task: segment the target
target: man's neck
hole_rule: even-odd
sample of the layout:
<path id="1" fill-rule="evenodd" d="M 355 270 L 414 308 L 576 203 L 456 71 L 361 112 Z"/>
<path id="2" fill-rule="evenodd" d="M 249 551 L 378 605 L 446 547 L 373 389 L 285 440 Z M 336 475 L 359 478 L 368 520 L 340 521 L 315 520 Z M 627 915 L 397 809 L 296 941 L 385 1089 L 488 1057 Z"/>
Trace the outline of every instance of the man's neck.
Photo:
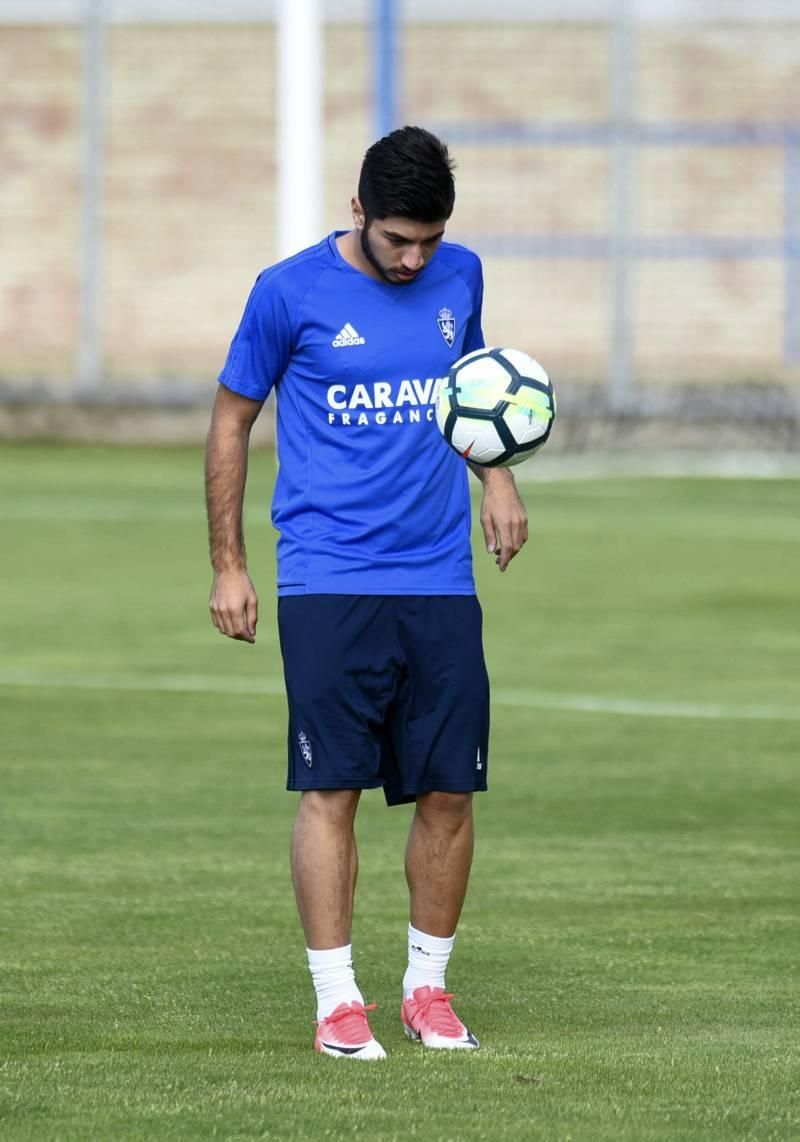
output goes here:
<path id="1" fill-rule="evenodd" d="M 357 230 L 352 230 L 336 238 L 337 247 L 344 260 L 351 266 L 367 276 L 379 281 L 385 280 L 364 256 L 361 248 Z"/>

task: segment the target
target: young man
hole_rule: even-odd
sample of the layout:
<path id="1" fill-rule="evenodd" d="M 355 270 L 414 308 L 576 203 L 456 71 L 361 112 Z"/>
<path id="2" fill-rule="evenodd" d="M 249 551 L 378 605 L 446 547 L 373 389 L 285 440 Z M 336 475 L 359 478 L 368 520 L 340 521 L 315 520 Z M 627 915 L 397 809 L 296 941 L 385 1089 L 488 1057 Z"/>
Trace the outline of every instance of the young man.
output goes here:
<path id="1" fill-rule="evenodd" d="M 471 563 L 467 464 L 441 440 L 434 418 L 435 387 L 462 354 L 485 345 L 481 329 L 482 275 L 477 255 L 442 240 L 455 201 L 452 165 L 445 145 L 420 127 L 405 127 L 376 142 L 366 153 L 352 206 L 353 230 L 336 234 L 259 275 L 221 375 L 207 446 L 206 479 L 213 582 L 210 607 L 215 626 L 228 637 L 255 642 L 258 602 L 246 566 L 242 517 L 250 429 L 270 389 L 276 388 L 279 471 L 271 516 L 278 532 L 278 618 L 289 708 L 289 789 L 301 791 L 291 850 L 292 877 L 317 998 L 316 1050 L 336 1057 L 370 1059 L 386 1056 L 370 1029 L 352 967 L 350 938 L 357 865 L 353 822 L 362 789 L 382 787 L 388 804 L 416 803 L 404 863 L 410 895 L 409 956 L 400 1015 L 407 1035 L 432 1048 L 475 1049 L 479 1043 L 455 1015 L 445 988 L 445 973 L 466 891 L 473 848 L 472 793 L 487 788 L 489 697 Z M 470 467 L 484 484 L 481 519 L 488 548 L 502 572 L 527 539 L 527 518 L 509 470 Z"/>

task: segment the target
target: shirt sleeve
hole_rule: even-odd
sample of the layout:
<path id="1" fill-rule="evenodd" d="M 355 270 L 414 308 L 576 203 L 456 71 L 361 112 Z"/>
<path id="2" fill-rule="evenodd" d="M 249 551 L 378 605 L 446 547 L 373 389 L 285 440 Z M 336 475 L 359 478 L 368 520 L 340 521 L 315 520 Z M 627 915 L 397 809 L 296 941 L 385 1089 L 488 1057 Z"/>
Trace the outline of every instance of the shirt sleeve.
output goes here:
<path id="1" fill-rule="evenodd" d="M 468 353 L 485 347 L 485 341 L 482 329 L 483 279 L 482 268 L 480 262 L 476 257 L 476 267 L 474 279 L 471 283 L 471 292 L 473 305 L 472 310 L 465 333 L 463 353 Z"/>
<path id="2" fill-rule="evenodd" d="M 276 276 L 267 272 L 259 275 L 249 297 L 238 329 L 231 344 L 219 381 L 233 391 L 251 399 L 263 401 L 288 368 L 293 342 L 293 332 L 287 300 Z"/>

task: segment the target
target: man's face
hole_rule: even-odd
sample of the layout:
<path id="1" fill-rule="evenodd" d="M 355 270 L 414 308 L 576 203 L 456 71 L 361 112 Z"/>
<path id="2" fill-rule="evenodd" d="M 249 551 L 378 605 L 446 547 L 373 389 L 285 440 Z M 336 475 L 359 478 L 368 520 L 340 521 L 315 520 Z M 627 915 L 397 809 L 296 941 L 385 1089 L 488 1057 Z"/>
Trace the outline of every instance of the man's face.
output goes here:
<path id="1" fill-rule="evenodd" d="M 423 223 L 400 217 L 391 217 L 383 219 L 370 219 L 360 230 L 360 243 L 363 256 L 380 278 L 393 284 L 407 284 L 413 281 L 438 249 L 444 234 L 445 222 Z"/>

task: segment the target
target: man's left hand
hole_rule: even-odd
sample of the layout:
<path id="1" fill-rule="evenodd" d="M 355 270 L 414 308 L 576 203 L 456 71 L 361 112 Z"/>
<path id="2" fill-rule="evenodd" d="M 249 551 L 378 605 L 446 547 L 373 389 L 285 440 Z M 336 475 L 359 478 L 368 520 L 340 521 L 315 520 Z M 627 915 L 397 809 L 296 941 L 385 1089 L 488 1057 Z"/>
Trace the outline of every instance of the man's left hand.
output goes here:
<path id="1" fill-rule="evenodd" d="M 482 481 L 484 490 L 480 516 L 488 553 L 496 555 L 496 563 L 501 572 L 505 571 L 511 561 L 519 552 L 528 539 L 528 523 L 526 510 L 517 490 L 512 473 L 506 468 L 484 468 L 476 473 Z"/>

